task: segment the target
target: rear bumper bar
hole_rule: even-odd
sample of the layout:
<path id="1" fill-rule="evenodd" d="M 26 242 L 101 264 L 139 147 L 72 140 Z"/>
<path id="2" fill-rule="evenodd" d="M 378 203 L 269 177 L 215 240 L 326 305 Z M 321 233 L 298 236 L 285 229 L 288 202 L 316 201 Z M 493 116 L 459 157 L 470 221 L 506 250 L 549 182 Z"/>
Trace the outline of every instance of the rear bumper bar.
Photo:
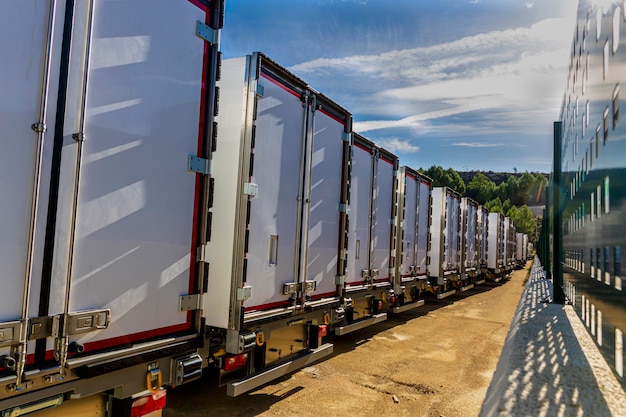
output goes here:
<path id="1" fill-rule="evenodd" d="M 405 304 L 401 306 L 393 307 L 392 312 L 396 314 L 404 312 L 424 305 L 426 301 L 422 300 L 417 301 Z"/>
<path id="2" fill-rule="evenodd" d="M 304 355 L 293 360 L 251 376 L 245 379 L 227 384 L 227 395 L 231 397 L 235 397 L 267 383 L 275 379 L 300 369 L 320 359 L 332 354 L 333 350 L 333 344 L 326 343 Z"/>
<path id="3" fill-rule="evenodd" d="M 359 330 L 386 320 L 387 318 L 387 313 L 379 313 L 381 314 L 372 315 L 371 317 L 360 320 L 348 325 L 335 328 L 335 335 L 340 336 Z"/>

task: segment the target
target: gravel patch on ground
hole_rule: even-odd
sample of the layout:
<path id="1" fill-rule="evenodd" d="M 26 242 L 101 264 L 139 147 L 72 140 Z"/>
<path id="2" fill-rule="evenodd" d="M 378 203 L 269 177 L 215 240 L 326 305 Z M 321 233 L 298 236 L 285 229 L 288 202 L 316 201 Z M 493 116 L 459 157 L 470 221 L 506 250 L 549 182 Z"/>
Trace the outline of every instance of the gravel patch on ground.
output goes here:
<path id="1" fill-rule="evenodd" d="M 510 280 L 499 284 L 483 286 L 442 300 L 428 300 L 425 306 L 394 316 L 381 323 L 344 336 L 329 339 L 334 345 L 333 355 L 299 371 L 235 398 L 226 397 L 224 388 L 217 389 L 207 377 L 170 391 L 164 417 L 246 416 L 310 417 L 357 416 L 362 417 L 388 415 L 392 416 L 465 417 L 478 415 L 497 364 L 514 313 L 524 289 L 528 270 L 520 270 L 513 273 Z"/>

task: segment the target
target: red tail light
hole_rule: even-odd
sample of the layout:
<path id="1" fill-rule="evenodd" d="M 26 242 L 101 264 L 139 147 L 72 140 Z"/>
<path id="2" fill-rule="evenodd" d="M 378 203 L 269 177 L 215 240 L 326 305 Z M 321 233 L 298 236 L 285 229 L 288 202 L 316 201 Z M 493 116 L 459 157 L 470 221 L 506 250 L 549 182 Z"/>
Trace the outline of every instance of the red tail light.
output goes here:
<path id="1" fill-rule="evenodd" d="M 140 417 L 145 416 L 155 411 L 161 410 L 165 407 L 166 403 L 166 389 L 160 389 L 146 396 L 141 397 L 134 400 L 132 405 L 131 412 L 131 417 Z"/>
<path id="2" fill-rule="evenodd" d="M 224 371 L 228 371 L 242 367 L 246 365 L 248 360 L 249 354 L 247 353 L 243 353 L 236 355 L 227 357 L 224 362 L 223 367 Z"/>
<path id="3" fill-rule="evenodd" d="M 327 326 L 325 325 L 320 325 L 318 331 L 318 337 L 323 337 L 327 336 Z"/>

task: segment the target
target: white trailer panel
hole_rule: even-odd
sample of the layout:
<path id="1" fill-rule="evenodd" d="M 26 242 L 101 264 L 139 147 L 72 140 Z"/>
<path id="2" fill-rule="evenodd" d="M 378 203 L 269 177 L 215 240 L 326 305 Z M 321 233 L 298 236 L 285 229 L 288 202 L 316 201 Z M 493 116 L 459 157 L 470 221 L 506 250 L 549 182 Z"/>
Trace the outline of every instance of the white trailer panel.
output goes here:
<path id="1" fill-rule="evenodd" d="M 59 215 L 57 226 L 60 235 L 73 235 L 73 242 L 58 242 L 55 257 L 60 264 L 53 272 L 52 289 L 61 293 L 71 276 L 69 312 L 93 309 L 111 309 L 111 323 L 108 329 L 73 338 L 88 349 L 107 347 L 118 342 L 109 339 L 124 337 L 125 341 L 140 340 L 190 328 L 189 314 L 178 307 L 179 296 L 193 289 L 194 210 L 196 206 L 196 175 L 187 170 L 187 158 L 198 153 L 204 42 L 187 31 L 205 18 L 205 12 L 191 3 L 152 2 L 149 9 L 140 4 L 102 1 L 95 4 L 85 98 L 80 97 L 82 89 L 75 89 L 74 106 L 86 99 L 85 120 L 66 120 L 67 130 L 85 135 L 85 142 L 77 142 L 67 135 L 62 157 L 63 162 L 60 195 L 69 197 L 62 204 L 70 215 L 74 183 L 80 178 L 75 219 Z M 168 16 L 168 31 L 166 36 L 161 27 L 151 24 L 160 16 Z M 52 313 L 62 313 L 62 305 L 51 304 Z M 119 81 L 134 79 L 132 85 Z M 62 261 L 68 255 L 69 265 Z M 75 49 L 83 47 L 80 41 Z M 78 163 L 80 171 L 74 174 Z"/>
<path id="2" fill-rule="evenodd" d="M 0 154 L 0 211 L 0 260 L 3 288 L 0 298 L 0 322 L 20 320 L 25 316 L 37 315 L 39 300 L 39 291 L 32 291 L 29 297 L 24 293 L 32 287 L 40 288 L 41 262 L 41 240 L 45 225 L 46 192 L 50 179 L 50 152 L 47 145 L 55 130 L 55 112 L 58 84 L 58 64 L 61 46 L 52 42 L 53 37 L 61 36 L 63 19 L 54 20 L 55 16 L 64 12 L 63 8 L 51 2 L 42 7 L 35 7 L 41 2 L 31 0 L 5 3 L 0 14 L 0 34 L 5 41 L 0 42 L 0 54 L 4 57 L 0 72 L 0 143 L 3 150 Z"/>
<path id="3" fill-rule="evenodd" d="M 513 222 L 509 217 L 505 217 L 505 255 L 506 269 L 510 271 L 514 268 L 515 264 L 516 248 L 516 230 L 515 226 Z"/>
<path id="4" fill-rule="evenodd" d="M 482 273 L 487 267 L 487 260 L 489 236 L 488 232 L 489 230 L 489 211 L 484 206 L 480 205 L 478 209 L 478 221 L 479 243 L 478 247 L 479 251 L 478 255 L 479 263 Z"/>
<path id="5" fill-rule="evenodd" d="M 478 203 L 464 196 L 461 200 L 462 222 L 461 266 L 461 270 L 462 278 L 475 277 L 479 266 L 478 259 L 479 246 L 478 235 Z"/>
<path id="6" fill-rule="evenodd" d="M 213 119 L 219 13 L 210 14 L 220 3 L 153 1 L 148 9 L 140 2 L 96 1 L 74 2 L 28 0 L 3 4 L 0 15 L 1 51 L 6 60 L 0 70 L 0 142 L 12 151 L 0 154 L 0 192 L 7 197 L 0 202 L 0 259 L 5 287 L 0 299 L 1 355 L 16 359 L 17 365 L 0 370 L 2 384 L 0 409 L 18 406 L 22 397 L 35 402 L 45 397 L 61 383 L 81 397 L 115 387 L 118 398 L 128 397 L 146 389 L 145 352 L 153 352 L 155 368 L 164 368 L 163 383 L 171 383 L 169 369 L 172 355 L 196 355 L 200 316 L 181 306 L 181 297 L 199 290 L 201 260 L 196 259 L 208 193 L 209 175 L 189 170 L 189 158 L 210 155 Z M 200 24 L 216 37 L 207 40 L 195 34 Z M 167 31 L 153 23 L 167 18 Z M 122 356 L 143 369 L 139 370 L 122 361 Z M 17 320 L 20 326 L 6 325 L 6 320 Z"/>
<path id="7" fill-rule="evenodd" d="M 528 236 L 524 233 L 518 232 L 516 236 L 516 261 L 519 266 L 521 266 L 525 263 L 528 258 Z"/>
<path id="8" fill-rule="evenodd" d="M 223 110 L 218 117 L 220 128 L 220 157 L 213 161 L 217 197 L 213 211 L 214 231 L 221 239 L 209 245 L 209 252 L 212 274 L 205 303 L 207 324 L 221 328 L 240 330 L 240 305 L 245 309 L 244 322 L 262 312 L 273 310 L 291 311 L 292 307 L 328 297 L 338 297 L 336 279 L 341 270 L 340 243 L 344 226 L 342 214 L 345 210 L 343 172 L 348 157 L 347 150 L 350 117 L 348 113 L 262 54 L 256 53 L 250 56 L 224 60 L 220 102 Z"/>
<path id="9" fill-rule="evenodd" d="M 395 242 L 395 219 L 396 187 L 398 160 L 396 156 L 378 147 L 360 135 L 355 134 L 353 143 L 352 166 L 350 186 L 350 210 L 348 259 L 346 287 L 368 285 L 378 283 L 390 283 L 393 263 Z"/>
<path id="10" fill-rule="evenodd" d="M 407 167 L 402 167 L 400 171 L 398 200 L 399 204 L 398 223 L 402 228 L 397 232 L 398 240 L 396 257 L 399 273 L 400 278 L 409 278 L 419 276 L 427 276 L 428 262 L 428 251 L 430 239 L 430 204 L 432 185 L 432 180 Z"/>
<path id="11" fill-rule="evenodd" d="M 487 267 L 491 274 L 502 274 L 506 264 L 504 226 L 504 216 L 499 213 L 489 213 L 487 264 Z"/>
<path id="12" fill-rule="evenodd" d="M 449 281 L 456 282 L 459 276 L 460 258 L 460 202 L 461 196 L 456 192 L 446 187 L 434 187 L 432 191 L 432 213 L 430 263 L 429 268 L 429 275 L 437 285 L 444 285 Z"/>

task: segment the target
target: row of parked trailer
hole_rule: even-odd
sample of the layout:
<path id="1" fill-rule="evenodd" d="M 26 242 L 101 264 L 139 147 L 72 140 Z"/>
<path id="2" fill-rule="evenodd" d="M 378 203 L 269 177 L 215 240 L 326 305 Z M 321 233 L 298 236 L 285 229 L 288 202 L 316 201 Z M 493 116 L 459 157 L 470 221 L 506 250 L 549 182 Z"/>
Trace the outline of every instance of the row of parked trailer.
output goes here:
<path id="1" fill-rule="evenodd" d="M 149 9 L 135 2 L 23 1 L 6 3 L 0 16 L 0 53 L 5 58 L 1 69 L 0 124 L 0 259 L 3 288 L 0 299 L 0 416 L 20 416 L 59 406 L 65 401 L 97 396 L 108 405 L 101 410 L 109 416 L 143 416 L 163 408 L 166 388 L 195 380 L 207 369 L 214 371 L 230 396 L 237 396 L 332 353 L 329 333 L 340 336 L 385 320 L 387 316 L 421 306 L 427 297 L 442 298 L 490 280 L 497 282 L 529 258 L 528 236 L 517 232 L 512 221 L 445 187 L 434 187 L 431 179 L 400 163 L 398 157 L 352 130 L 351 113 L 261 53 L 219 62 L 218 43 L 224 8 L 220 1 L 152 1 Z M 166 16 L 168 31 L 156 24 Z"/>

